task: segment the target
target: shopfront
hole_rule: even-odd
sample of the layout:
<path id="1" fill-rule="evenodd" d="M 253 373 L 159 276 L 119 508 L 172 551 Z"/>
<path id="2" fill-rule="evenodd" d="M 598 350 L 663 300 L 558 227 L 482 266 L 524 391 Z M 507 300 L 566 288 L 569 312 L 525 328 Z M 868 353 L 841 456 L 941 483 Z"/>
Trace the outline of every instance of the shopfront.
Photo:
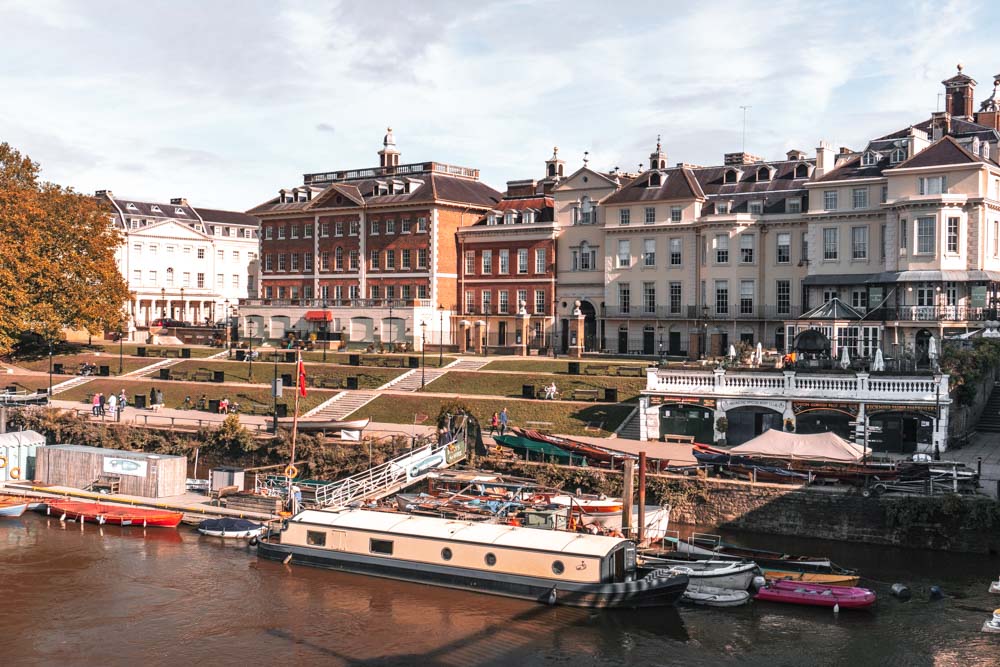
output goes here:
<path id="1" fill-rule="evenodd" d="M 916 411 L 907 406 L 876 406 L 868 405 L 869 425 L 882 431 L 869 434 L 868 446 L 874 451 L 908 454 L 929 448 L 933 435 L 934 414 L 928 412 Z"/>
<path id="2" fill-rule="evenodd" d="M 699 399 L 682 397 L 660 396 L 650 396 L 650 406 L 657 406 L 659 417 L 659 440 L 664 440 L 666 435 L 678 435 L 693 436 L 696 442 L 710 444 L 714 443 L 714 417 L 715 401 L 711 399 Z"/>
<path id="3" fill-rule="evenodd" d="M 794 401 L 793 406 L 796 422 L 795 431 L 801 433 L 815 433 L 832 432 L 846 439 L 853 440 L 855 430 L 851 423 L 857 419 L 858 411 L 858 403 L 834 403 Z"/>

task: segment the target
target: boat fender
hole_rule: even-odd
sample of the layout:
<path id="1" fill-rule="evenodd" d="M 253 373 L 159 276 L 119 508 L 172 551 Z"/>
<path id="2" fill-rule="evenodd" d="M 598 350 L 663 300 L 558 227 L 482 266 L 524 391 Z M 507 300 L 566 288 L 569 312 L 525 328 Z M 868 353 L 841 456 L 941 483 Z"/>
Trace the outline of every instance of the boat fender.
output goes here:
<path id="1" fill-rule="evenodd" d="M 550 591 L 547 597 L 547 604 L 551 605 L 555 605 L 557 600 L 557 590 L 554 586 Z"/>
<path id="2" fill-rule="evenodd" d="M 288 565 L 289 563 L 292 559 L 292 554 L 288 554 L 283 561 L 283 564 Z"/>
<path id="3" fill-rule="evenodd" d="M 5 456 L 0 455 L 0 469 L 6 468 L 8 461 L 7 457 Z"/>
<path id="4" fill-rule="evenodd" d="M 929 594 L 929 600 L 938 600 L 943 598 L 944 596 L 943 592 L 940 587 L 935 585 L 930 587 Z"/>
<path id="5" fill-rule="evenodd" d="M 255 546 L 259 543 L 258 536 L 254 536 L 250 538 L 249 543 L 248 541 L 249 546 Z"/>
<path id="6" fill-rule="evenodd" d="M 9 477 L 15 480 L 20 479 L 20 467 L 12 467 L 9 472 Z"/>
<path id="7" fill-rule="evenodd" d="M 839 603 L 835 603 L 834 607 L 833 608 L 833 613 L 835 614 L 839 614 L 840 609 L 839 607 Z"/>
<path id="8" fill-rule="evenodd" d="M 903 584 L 899 583 L 896 583 L 891 586 L 891 592 L 894 597 L 904 601 L 909 600 L 911 596 L 911 592 L 909 588 Z"/>
<path id="9" fill-rule="evenodd" d="M 751 588 L 754 592 L 758 591 L 762 589 L 766 586 L 766 579 L 762 576 L 758 575 L 753 577 L 751 581 Z"/>

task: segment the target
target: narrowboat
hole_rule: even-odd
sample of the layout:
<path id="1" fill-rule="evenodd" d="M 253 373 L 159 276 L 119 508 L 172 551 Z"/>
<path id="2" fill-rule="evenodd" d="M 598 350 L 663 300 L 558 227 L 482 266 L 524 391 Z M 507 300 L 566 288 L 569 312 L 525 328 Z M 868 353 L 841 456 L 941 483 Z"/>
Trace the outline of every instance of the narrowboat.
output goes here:
<path id="1" fill-rule="evenodd" d="M 625 539 L 559 531 L 545 531 L 502 524 L 463 521 L 352 508 L 331 510 L 306 510 L 294 516 L 279 530 L 261 537 L 257 549 L 260 558 L 547 603 L 583 607 L 645 607 L 673 605 L 689 585 L 687 575 L 637 565 L 635 543 Z"/>

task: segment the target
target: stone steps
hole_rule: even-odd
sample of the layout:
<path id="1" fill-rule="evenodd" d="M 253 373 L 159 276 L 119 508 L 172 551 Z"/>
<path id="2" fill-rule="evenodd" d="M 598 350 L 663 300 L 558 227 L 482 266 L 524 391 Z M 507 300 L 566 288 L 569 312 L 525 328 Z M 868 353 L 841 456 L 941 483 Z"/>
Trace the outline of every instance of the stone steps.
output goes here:
<path id="1" fill-rule="evenodd" d="M 303 417 L 316 420 L 328 420 L 333 421 L 342 420 L 376 398 L 379 393 L 372 391 L 342 391 L 316 408 L 306 413 Z"/>
<path id="2" fill-rule="evenodd" d="M 417 391 L 425 384 L 429 384 L 436 379 L 446 374 L 449 371 L 445 369 L 423 369 L 423 374 L 420 369 L 415 369 L 401 378 L 391 386 L 392 390 L 413 392 Z"/>
<path id="3" fill-rule="evenodd" d="M 444 367 L 449 370 L 464 371 L 475 371 L 480 369 L 487 365 L 491 360 L 469 359 L 460 359 Z"/>
<path id="4" fill-rule="evenodd" d="M 625 439 L 638 440 L 640 439 L 640 426 L 639 424 L 640 412 L 636 411 L 631 415 L 617 432 L 617 437 Z"/>

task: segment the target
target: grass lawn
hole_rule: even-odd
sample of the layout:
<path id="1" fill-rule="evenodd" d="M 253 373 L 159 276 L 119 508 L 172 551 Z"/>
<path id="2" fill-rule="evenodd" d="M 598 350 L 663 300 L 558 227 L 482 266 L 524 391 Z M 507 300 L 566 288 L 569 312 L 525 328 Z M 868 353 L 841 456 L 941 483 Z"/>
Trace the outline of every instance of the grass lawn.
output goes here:
<path id="1" fill-rule="evenodd" d="M 345 365 L 349 364 L 349 356 L 353 354 L 361 354 L 361 366 L 373 366 L 396 365 L 401 364 L 408 368 L 408 357 L 422 357 L 419 352 L 391 354 L 369 354 L 359 350 L 348 353 L 328 351 L 326 355 L 326 363 Z M 303 351 L 303 360 L 307 362 L 323 362 L 323 351 Z M 428 352 L 423 360 L 428 368 L 439 366 L 438 354 Z M 440 365 L 447 365 L 454 361 L 454 357 L 444 356 Z M 270 361 L 271 349 L 266 349 L 261 354 Z M 279 355 L 284 354 L 285 350 L 280 350 Z M 283 360 L 283 356 L 278 357 Z"/>
<path id="2" fill-rule="evenodd" d="M 48 375 L 31 375 L 16 373 L 10 374 L 6 374 L 0 373 L 0 391 L 4 390 L 9 386 L 15 386 L 18 392 L 26 391 L 28 393 L 32 393 L 39 389 L 47 390 L 48 386 Z M 53 376 L 53 383 L 55 384 L 64 379 L 59 376 Z"/>
<path id="3" fill-rule="evenodd" d="M 85 362 L 98 366 L 109 365 L 112 375 L 117 375 L 119 367 L 119 358 L 116 350 L 114 354 L 102 354 L 88 353 L 68 355 L 53 355 L 53 364 L 64 364 L 63 375 L 75 375 L 80 365 Z M 28 370 L 38 371 L 48 373 L 49 361 L 48 356 L 44 358 L 15 362 L 18 367 Z M 123 371 L 127 373 L 152 364 L 156 361 L 134 357 L 123 357 Z"/>
<path id="4" fill-rule="evenodd" d="M 619 401 L 627 401 L 635 399 L 646 386 L 646 378 L 630 378 L 599 376 L 578 376 L 543 374 L 522 375 L 518 374 L 449 371 L 446 375 L 428 384 L 423 391 L 439 393 L 444 392 L 462 394 L 504 396 L 518 398 L 522 396 L 522 384 L 532 384 L 539 388 L 555 382 L 561 399 L 573 400 L 572 391 L 576 389 L 600 389 L 600 400 L 603 400 L 603 389 L 614 386 L 619 392 Z"/>
<path id="5" fill-rule="evenodd" d="M 100 379 L 89 382 L 56 395 L 55 400 L 79 401 L 82 408 L 90 395 L 97 392 L 117 394 L 124 387 L 131 405 L 136 394 L 144 394 L 148 398 L 150 388 L 154 387 L 163 392 L 166 408 L 182 408 L 185 396 L 189 396 L 194 403 L 204 394 L 210 400 L 226 397 L 231 401 L 237 401 L 246 407 L 253 403 L 263 406 L 272 406 L 272 400 L 269 387 L 253 387 L 239 388 L 202 383 L 189 383 L 145 380 L 141 381 Z M 306 412 L 334 395 L 336 391 L 309 389 L 306 397 L 300 398 L 300 413 Z M 290 417 L 294 398 L 291 392 L 287 391 L 277 402 L 288 404 Z"/>
<path id="6" fill-rule="evenodd" d="M 359 377 L 359 389 L 374 389 L 404 373 L 407 369 L 341 366 L 305 363 L 307 382 L 309 387 L 337 388 L 346 388 L 346 377 L 353 376 Z M 199 361 L 192 360 L 181 362 L 169 368 L 174 376 L 181 373 L 192 379 L 193 374 L 199 370 L 220 371 L 225 372 L 225 382 L 240 383 L 249 383 L 249 364 L 245 362 L 211 361 Z M 260 384 L 270 383 L 274 376 L 274 366 L 271 362 L 257 360 L 254 364 L 254 382 Z M 278 363 L 277 368 L 279 377 L 284 374 L 291 374 L 295 383 L 296 364 Z"/>
<path id="7" fill-rule="evenodd" d="M 499 371 L 513 371 L 558 374 L 568 374 L 569 364 L 568 360 L 524 359 L 497 359 L 487 364 L 482 370 Z M 598 368 L 596 373 L 592 368 L 590 372 L 595 375 L 605 375 L 616 376 L 615 367 L 626 366 L 632 368 L 646 368 L 649 364 L 645 362 L 622 362 L 609 359 L 607 362 L 581 362 L 581 374 L 587 374 L 590 367 L 606 367 L 608 370 Z"/>
<path id="8" fill-rule="evenodd" d="M 564 434 L 600 437 L 610 435 L 631 411 L 631 406 L 600 404 L 583 406 L 549 401 L 528 401 L 512 400 L 501 403 L 494 400 L 472 399 L 459 395 L 454 398 L 392 395 L 380 397 L 351 414 L 348 419 L 370 417 L 373 421 L 403 424 L 413 424 L 415 414 L 428 415 L 424 424 L 433 424 L 443 404 L 457 401 L 469 406 L 486 431 L 493 412 L 507 406 L 511 425 L 538 428 L 542 430 Z M 530 425 L 530 421 L 548 422 L 552 425 Z M 588 422 L 599 428 L 587 430 Z"/>
<path id="9" fill-rule="evenodd" d="M 222 348 L 216 348 L 201 346 L 158 346 L 133 343 L 124 343 L 123 347 L 125 355 L 137 355 L 138 346 L 146 348 L 146 353 L 147 357 L 163 357 L 165 350 L 171 350 L 170 355 L 175 356 L 177 350 L 185 347 L 190 349 L 192 358 L 205 358 L 223 351 Z M 94 345 L 95 348 L 102 349 L 108 353 L 117 355 L 120 347 L 114 343 L 108 343 L 106 344 Z"/>

